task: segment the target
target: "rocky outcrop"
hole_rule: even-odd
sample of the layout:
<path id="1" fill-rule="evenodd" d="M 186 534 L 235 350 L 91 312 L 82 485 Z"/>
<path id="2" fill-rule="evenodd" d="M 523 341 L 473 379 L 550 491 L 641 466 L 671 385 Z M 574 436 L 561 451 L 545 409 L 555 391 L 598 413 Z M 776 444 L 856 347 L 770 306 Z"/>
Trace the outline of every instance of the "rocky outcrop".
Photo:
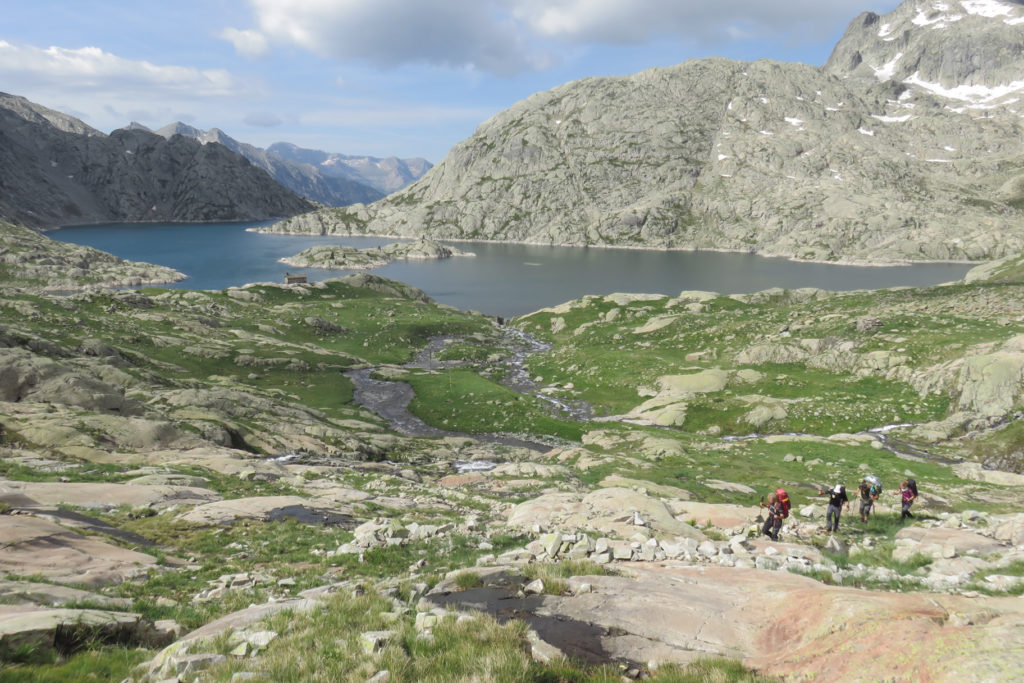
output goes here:
<path id="1" fill-rule="evenodd" d="M 360 249 L 344 245 L 320 245 L 312 247 L 294 256 L 280 259 L 283 263 L 296 267 L 306 267 L 347 270 L 373 269 L 387 264 L 395 260 L 439 260 L 459 256 L 474 256 L 474 254 L 427 239 L 421 239 L 415 241 L 390 244 L 366 249 Z"/>
<path id="2" fill-rule="evenodd" d="M 1024 249 L 1020 204 L 1024 185 L 1013 160 L 1020 156 L 1021 122 L 1012 103 L 1023 61 L 1019 47 L 1019 23 L 1024 11 L 1012 2 L 969 3 L 962 12 L 951 3 L 907 1 L 892 16 L 859 18 L 825 68 L 767 61 L 742 63 L 719 59 L 695 60 L 622 78 L 589 78 L 534 95 L 485 122 L 420 181 L 373 206 L 331 210 L 279 223 L 274 231 L 350 234 L 365 233 L 559 244 L 732 249 L 822 261 L 887 261 L 998 258 Z M 952 49 L 934 42 L 955 35 Z M 940 31 L 939 14 L 949 27 Z"/>
<path id="3" fill-rule="evenodd" d="M 810 579 L 782 572 L 767 572 L 751 569 L 690 568 L 667 565 L 628 566 L 627 576 L 585 576 L 570 578 L 568 595 L 516 595 L 517 584 L 499 569 L 483 578 L 483 587 L 457 591 L 450 580 L 436 585 L 424 603 L 452 610 L 475 610 L 497 615 L 513 613 L 529 625 L 552 657 L 562 654 L 592 662 L 612 660 L 641 663 L 688 663 L 700 657 L 715 656 L 739 659 L 761 673 L 800 680 L 827 672 L 842 680 L 880 680 L 897 677 L 918 680 L 1003 680 L 1024 667 L 1021 627 L 1024 607 L 1015 599 L 979 599 L 960 596 L 874 592 L 826 586 Z"/>
<path id="4" fill-rule="evenodd" d="M 909 83 L 961 102 L 962 106 L 993 103 L 1012 98 L 1015 90 L 1020 88 L 1018 66 L 1024 58 L 1024 49 L 1020 41 L 1020 26 L 1024 12 L 1019 2 L 996 0 L 957 2 L 941 2 L 937 0 L 913 0 L 902 4 L 885 16 L 866 11 L 853 20 L 822 69 L 827 73 L 842 78 L 852 78 L 884 83 Z"/>
<path id="5" fill-rule="evenodd" d="M 25 228 L 0 221 L 0 268 L 4 273 L 0 288 L 18 287 L 34 291 L 67 291 L 93 287 L 135 286 L 179 281 L 186 278 L 184 274 L 167 267 L 123 260 L 110 254 L 88 247 L 57 241 Z"/>
<path id="6" fill-rule="evenodd" d="M 219 144 L 206 145 L 181 135 L 168 140 L 149 131 L 120 129 L 107 136 L 83 125 L 71 125 L 67 117 L 14 96 L 0 93 L 0 185 L 6 189 L 0 198 L 0 219 L 35 228 L 54 227 L 62 224 L 113 221 L 202 221 L 260 219 L 288 216 L 312 209 L 313 205 L 288 191 L 240 155 Z"/>
<path id="7" fill-rule="evenodd" d="M 18 653 L 29 652 L 40 658 L 73 652 L 89 644 L 104 643 L 142 647 L 161 647 L 174 639 L 175 629 L 169 622 L 156 623 L 138 614 L 90 609 L 36 609 L 17 606 L 0 606 L 0 658 L 9 659 Z"/>
<path id="8" fill-rule="evenodd" d="M 701 540 L 705 538 L 702 533 L 687 523 L 676 519 L 661 500 L 636 491 L 619 487 L 601 488 L 587 495 L 551 493 L 520 504 L 511 511 L 507 524 L 512 529 L 528 530 L 534 528 L 546 529 L 569 528 L 589 529 L 604 534 L 614 534 L 622 538 L 630 538 L 640 527 L 649 533 Z"/>

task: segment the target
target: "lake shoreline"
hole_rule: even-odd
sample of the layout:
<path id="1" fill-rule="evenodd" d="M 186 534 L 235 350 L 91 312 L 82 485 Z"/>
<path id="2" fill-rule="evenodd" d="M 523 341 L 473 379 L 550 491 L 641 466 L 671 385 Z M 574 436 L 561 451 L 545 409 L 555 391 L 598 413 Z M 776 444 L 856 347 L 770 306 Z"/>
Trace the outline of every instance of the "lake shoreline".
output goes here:
<path id="1" fill-rule="evenodd" d="M 460 238 L 432 237 L 435 241 L 474 244 L 501 244 L 582 249 L 634 250 L 639 251 L 695 253 L 696 252 L 746 254 L 768 259 L 780 259 L 797 263 L 804 263 L 859 267 L 898 267 L 933 264 L 966 265 L 981 265 L 995 259 L 974 261 L 970 260 L 920 260 L 906 259 L 891 261 L 871 261 L 860 259 L 818 260 L 775 254 L 767 254 L 753 250 L 704 247 L 655 247 L 634 245 L 582 244 L 560 244 L 545 242 L 510 240 L 491 240 Z M 260 228 L 246 228 L 246 232 L 267 235 L 282 235 L 304 237 L 336 237 L 340 238 L 359 237 L 404 240 L 412 241 L 420 238 L 394 234 L 376 233 L 345 233 L 315 234 L 307 232 L 287 231 L 267 231 Z"/>

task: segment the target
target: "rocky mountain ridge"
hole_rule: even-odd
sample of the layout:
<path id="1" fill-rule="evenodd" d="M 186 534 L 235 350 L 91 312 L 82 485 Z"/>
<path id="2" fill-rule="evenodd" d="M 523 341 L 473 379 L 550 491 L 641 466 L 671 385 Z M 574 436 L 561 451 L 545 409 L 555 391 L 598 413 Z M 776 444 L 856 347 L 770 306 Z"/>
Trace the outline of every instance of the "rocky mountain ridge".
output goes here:
<path id="1" fill-rule="evenodd" d="M 0 219 L 35 228 L 48 228 L 63 224 L 115 221 L 200 221 L 265 219 L 292 215 L 313 209 L 313 205 L 280 186 L 262 170 L 221 144 L 205 145 L 184 136 L 168 140 L 142 129 L 118 130 L 107 136 L 79 121 L 16 96 L 0 94 Z"/>
<path id="2" fill-rule="evenodd" d="M 216 142 L 247 158 L 253 164 L 263 169 L 284 187 L 309 200 L 328 206 L 343 206 L 351 204 L 372 202 L 384 197 L 387 193 L 376 188 L 370 183 L 359 177 L 339 177 L 325 172 L 311 164 L 290 160 L 267 150 L 236 140 L 216 127 L 205 131 L 177 122 L 158 129 L 156 133 L 168 139 L 177 134 L 197 140 L 203 144 Z"/>
<path id="3" fill-rule="evenodd" d="M 1024 29 L 1024 5 L 994 0 L 963 0 L 958 3 L 908 0 L 887 16 L 867 14 L 855 19 L 824 68 L 763 60 L 751 63 L 708 58 L 619 78 L 589 78 L 531 96 L 484 123 L 416 184 L 373 205 L 321 211 L 282 222 L 273 231 L 352 234 L 362 233 L 579 245 L 588 244 L 697 249 L 732 249 L 818 261 L 881 262 L 990 259 L 1013 254 L 1024 248 L 1024 176 L 1021 116 L 1013 97 L 1024 62 L 1018 42 Z"/>

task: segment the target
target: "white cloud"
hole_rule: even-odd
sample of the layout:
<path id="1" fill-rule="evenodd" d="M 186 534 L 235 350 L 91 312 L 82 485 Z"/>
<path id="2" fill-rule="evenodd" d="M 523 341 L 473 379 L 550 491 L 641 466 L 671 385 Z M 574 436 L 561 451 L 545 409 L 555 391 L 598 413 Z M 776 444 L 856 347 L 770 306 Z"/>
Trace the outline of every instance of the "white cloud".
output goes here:
<path id="1" fill-rule="evenodd" d="M 761 0 L 729 0 L 714 2 L 694 0 L 513 0 L 515 15 L 527 24 L 538 34 L 576 42 L 629 44 L 643 42 L 655 36 L 672 36 L 693 40 L 716 40 L 726 37 L 759 38 L 777 38 L 793 34 L 795 30 L 812 26 L 831 32 L 837 26 L 842 26 L 866 8 L 864 0 L 788 0 L 784 3 L 765 2 Z"/>
<path id="2" fill-rule="evenodd" d="M 269 44 L 265 36 L 258 32 L 250 30 L 240 30 L 233 28 L 225 28 L 220 34 L 221 38 L 232 43 L 239 54 L 249 58 L 257 58 L 266 56 L 269 52 Z"/>
<path id="3" fill-rule="evenodd" d="M 528 37 L 505 10 L 508 0 L 322 0 L 249 0 L 254 12 L 259 34 L 272 43 L 296 45 L 324 57 L 365 61 L 378 66 L 391 67 L 406 63 L 423 63 L 455 68 L 471 67 L 506 76 L 532 67 L 532 61 L 539 57 L 522 42 Z"/>
<path id="4" fill-rule="evenodd" d="M 261 105 L 250 103 L 263 97 L 263 87 L 255 81 L 240 79 L 223 69 L 202 69 L 188 66 L 160 65 L 147 61 L 130 60 L 96 47 L 72 48 L 55 47 L 43 48 L 0 40 L 0 89 L 25 97 L 38 104 L 69 113 L 103 132 L 126 125 L 133 119 L 156 129 L 174 120 L 190 121 L 202 119 L 205 126 L 227 125 L 241 116 L 240 102 L 257 111 Z"/>
<path id="5" fill-rule="evenodd" d="M 232 95 L 239 87 L 228 71 L 221 69 L 202 70 L 191 67 L 155 65 L 147 61 L 135 61 L 122 58 L 96 47 L 86 47 L 75 49 L 52 47 L 44 49 L 32 46 L 19 46 L 0 40 L 0 75 L 6 83 L 26 83 L 25 91 L 44 84 L 55 85 L 66 89 L 101 93 L 109 91 L 123 92 L 140 89 L 166 94 L 189 95 L 195 97 Z"/>
<path id="6" fill-rule="evenodd" d="M 636 44 L 659 38 L 703 42 L 765 39 L 798 42 L 814 35 L 830 35 L 864 9 L 864 0 L 789 0 L 783 4 L 757 0 L 727 0 L 716 2 L 701 0 L 250 0 L 257 29 L 226 29 L 223 35 L 239 46 L 241 36 L 264 49 L 267 43 L 295 45 L 324 57 L 363 61 L 387 68 L 406 63 L 422 63 L 459 68 L 468 67 L 504 76 L 553 64 L 551 53 L 572 44 Z M 876 0 L 893 7 L 897 0 Z"/>

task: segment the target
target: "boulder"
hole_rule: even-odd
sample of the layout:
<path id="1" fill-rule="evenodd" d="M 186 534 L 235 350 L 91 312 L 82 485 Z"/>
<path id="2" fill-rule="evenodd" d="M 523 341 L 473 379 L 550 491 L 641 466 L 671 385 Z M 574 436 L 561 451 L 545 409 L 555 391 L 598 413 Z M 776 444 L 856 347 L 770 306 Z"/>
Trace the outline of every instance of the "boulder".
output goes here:
<path id="1" fill-rule="evenodd" d="M 994 534 L 994 538 L 1000 541 L 1007 542 L 1014 546 L 1024 546 L 1024 514 L 1019 514 L 997 520 L 997 524 Z"/>
<path id="2" fill-rule="evenodd" d="M 96 642 L 147 647 L 158 647 L 166 645 L 172 636 L 171 632 L 157 628 L 153 622 L 137 614 L 89 609 L 49 609 L 27 608 L 20 606 L 0 606 L 0 659 L 8 659 L 14 652 L 29 650 L 39 654 L 56 651 L 64 653 L 77 650 L 87 643 Z"/>
<path id="3" fill-rule="evenodd" d="M 513 529 L 528 530 L 534 527 L 551 528 L 558 526 L 563 521 L 579 511 L 583 497 L 582 494 L 570 493 L 549 493 L 516 505 L 509 514 L 506 525 Z"/>
<path id="4" fill-rule="evenodd" d="M 729 379 L 729 373 L 719 369 L 709 369 L 687 375 L 667 375 L 658 378 L 659 396 L 665 397 L 688 398 L 701 393 L 711 393 L 721 391 L 727 386 Z"/>
<path id="5" fill-rule="evenodd" d="M 688 406 L 687 401 L 669 396 L 658 396 L 644 402 L 625 415 L 624 419 L 635 423 L 663 427 L 675 427 L 682 426 L 685 422 Z"/>

